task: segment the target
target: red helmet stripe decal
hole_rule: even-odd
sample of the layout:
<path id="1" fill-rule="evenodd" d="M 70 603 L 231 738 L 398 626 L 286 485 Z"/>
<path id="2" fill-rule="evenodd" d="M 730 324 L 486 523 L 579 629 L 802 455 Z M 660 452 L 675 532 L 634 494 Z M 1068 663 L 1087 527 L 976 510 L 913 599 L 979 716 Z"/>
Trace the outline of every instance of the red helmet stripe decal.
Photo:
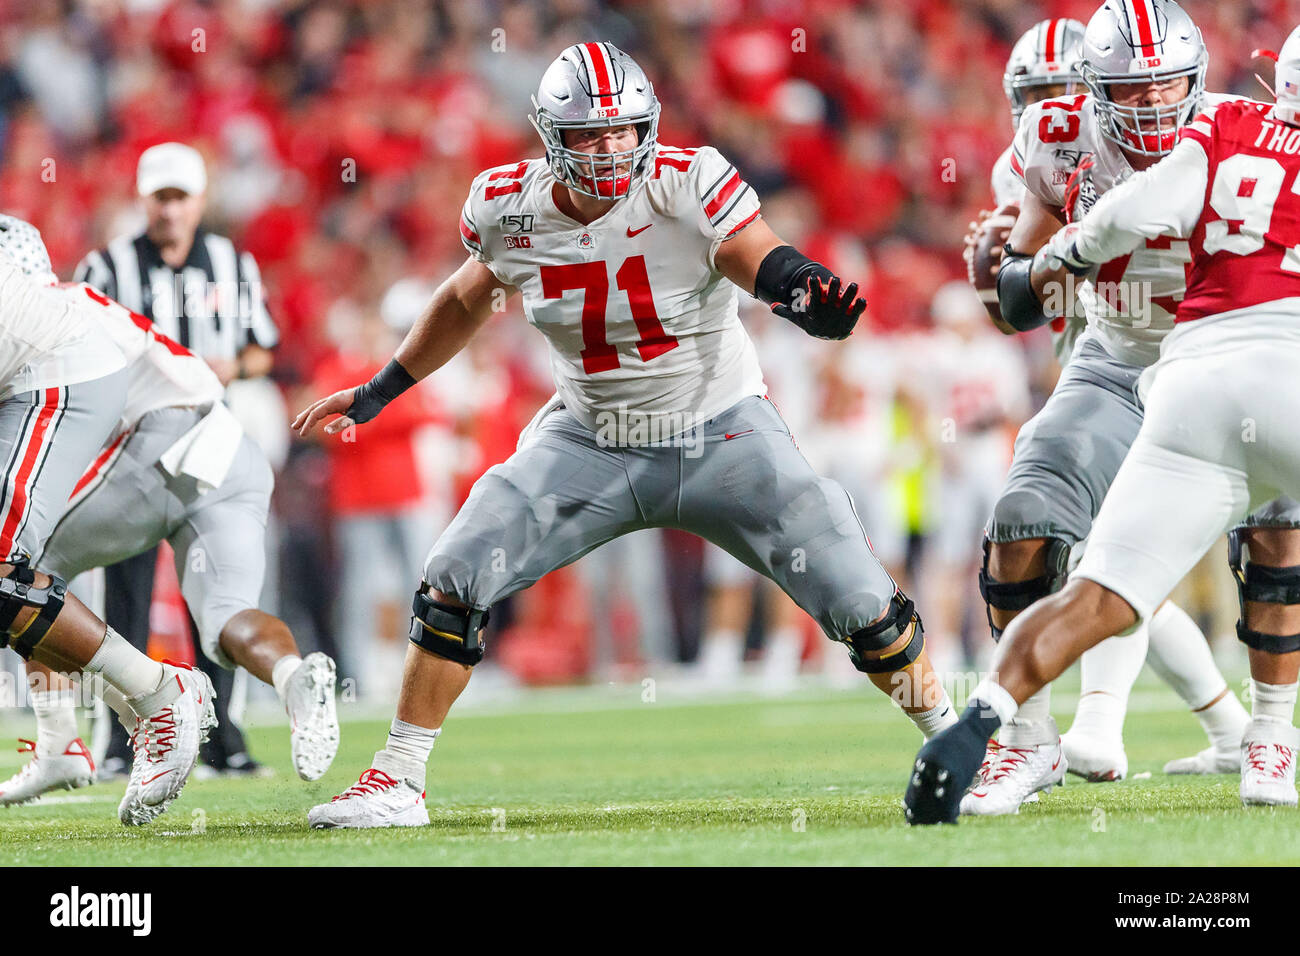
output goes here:
<path id="1" fill-rule="evenodd" d="M 1149 55 L 1154 54 L 1156 42 L 1154 35 L 1155 12 L 1150 0 L 1132 0 L 1131 4 L 1132 14 L 1132 25 L 1136 27 L 1135 35 L 1144 54 Z"/>
<path id="2" fill-rule="evenodd" d="M 1044 42 L 1044 49 L 1043 54 L 1045 62 L 1050 63 L 1055 62 L 1057 53 L 1057 32 L 1062 20 L 1057 19 L 1053 19 L 1047 26 Z"/>
<path id="3" fill-rule="evenodd" d="M 613 106 L 613 98 L 611 82 L 611 65 L 603 44 L 592 42 L 582 45 L 585 54 L 591 64 L 594 83 L 599 99 L 599 106 Z"/>

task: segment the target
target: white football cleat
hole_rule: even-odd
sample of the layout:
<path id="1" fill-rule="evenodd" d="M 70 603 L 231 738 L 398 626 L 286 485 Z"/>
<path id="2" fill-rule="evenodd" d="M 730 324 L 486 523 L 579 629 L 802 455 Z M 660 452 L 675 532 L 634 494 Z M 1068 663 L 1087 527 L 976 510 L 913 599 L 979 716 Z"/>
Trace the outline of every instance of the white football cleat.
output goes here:
<path id="1" fill-rule="evenodd" d="M 179 794 L 197 762 L 199 746 L 208 739 L 210 730 L 217 725 L 214 706 L 215 693 L 209 677 L 187 665 L 164 662 L 165 679 L 162 687 L 141 699 L 132 700 L 133 707 L 147 715 L 137 718 L 130 736 L 135 755 L 126 792 L 119 806 L 119 818 L 124 825 L 143 825 L 161 815 Z"/>
<path id="2" fill-rule="evenodd" d="M 1017 813 L 1023 803 L 1035 801 L 1039 792 L 1049 793 L 1053 787 L 1061 783 L 1068 765 L 1062 750 L 1054 719 L 1049 717 L 1044 724 L 1018 725 L 1014 721 L 1003 728 L 996 754 L 986 753 L 986 757 L 994 757 L 973 788 L 962 798 L 959 812 L 964 815 L 1001 815 Z"/>
<path id="3" fill-rule="evenodd" d="M 1128 767 L 1127 756 L 1121 741 L 1107 743 L 1072 729 L 1061 736 L 1061 744 L 1069 772 L 1085 778 L 1091 782 L 1111 782 L 1126 778 Z"/>
<path id="4" fill-rule="evenodd" d="M 70 743 L 61 754 L 36 755 L 34 742 L 20 739 L 19 743 L 27 745 L 19 748 L 19 752 L 33 752 L 33 758 L 12 777 L 0 784 L 0 806 L 18 805 L 36 799 L 43 794 L 57 789 L 70 790 L 90 785 L 95 782 L 95 768 L 91 754 L 80 737 Z"/>
<path id="5" fill-rule="evenodd" d="M 1190 774 L 1202 775 L 1234 773 L 1240 772 L 1242 762 L 1240 748 L 1229 751 L 1218 750 L 1213 745 L 1190 757 L 1180 758 L 1167 762 L 1162 771 L 1169 775 Z"/>
<path id="6" fill-rule="evenodd" d="M 1240 797 L 1245 805 L 1297 806 L 1297 792 L 1295 784 L 1295 755 L 1300 746 L 1300 730 L 1280 720 L 1268 719 L 1253 719 L 1247 726 L 1242 742 Z"/>
<path id="7" fill-rule="evenodd" d="M 298 775 L 305 780 L 318 780 L 329 768 L 338 750 L 340 739 L 335 697 L 336 663 L 324 653 L 316 652 L 308 655 L 290 677 L 286 689 L 286 708 L 290 719 L 292 760 Z"/>
<path id="8" fill-rule="evenodd" d="M 311 828 L 371 828 L 424 826 L 429 824 L 424 793 L 415 782 L 407 778 L 397 779 L 375 768 L 370 768 L 363 772 L 358 782 L 328 803 L 313 807 L 307 815 Z"/>

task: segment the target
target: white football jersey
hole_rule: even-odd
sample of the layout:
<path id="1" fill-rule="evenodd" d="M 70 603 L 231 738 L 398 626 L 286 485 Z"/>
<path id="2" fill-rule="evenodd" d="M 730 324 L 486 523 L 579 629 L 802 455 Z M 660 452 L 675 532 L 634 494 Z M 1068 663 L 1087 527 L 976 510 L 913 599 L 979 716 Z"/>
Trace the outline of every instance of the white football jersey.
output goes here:
<path id="1" fill-rule="evenodd" d="M 1103 263 L 1089 280 L 1082 281 L 1077 292 L 1086 312 L 1088 324 L 1110 354 L 1129 365 L 1148 366 L 1158 358 L 1160 343 L 1173 326 L 1177 305 L 1185 293 L 1185 268 L 1192 261 L 1189 243 L 1171 233 L 1150 240 L 1130 255 Z M 1092 155 L 1091 186 L 1081 190 L 1079 215 L 1086 211 L 1098 196 L 1127 179 L 1134 171 L 1120 147 L 1101 134 L 1090 93 L 1037 102 L 1026 109 L 1013 144 L 1011 166 L 1031 193 L 1050 206 L 1063 207 L 1069 178 L 1084 157 Z M 1200 111 L 1212 114 L 1216 105 L 1239 97 L 1206 93 Z"/>
<path id="2" fill-rule="evenodd" d="M 1014 145 L 1009 145 L 995 163 L 991 175 L 991 185 L 996 207 L 1009 204 L 1022 205 L 1026 187 L 1012 167 L 1011 160 Z M 1081 301 L 1076 300 L 1072 313 L 1056 319 L 1049 325 L 1054 354 L 1059 364 L 1063 367 L 1067 364 L 1078 336 L 1086 326 L 1087 320 Z"/>
<path id="3" fill-rule="evenodd" d="M 1020 345 L 1004 336 L 991 332 L 979 334 L 972 339 L 966 339 L 949 330 L 941 329 L 935 332 L 925 351 L 927 374 L 916 379 L 928 382 L 932 416 L 941 423 L 949 422 L 955 437 L 950 440 L 1006 422 L 1018 425 L 1028 416 L 1030 397 L 1027 384 L 1028 371 Z"/>
<path id="4" fill-rule="evenodd" d="M 223 399 L 224 389 L 216 375 L 204 361 L 184 347 L 167 337 L 145 317 L 135 313 L 85 283 L 57 287 L 56 291 L 86 311 L 108 335 L 126 359 L 129 377 L 126 403 L 115 435 L 134 427 L 146 413 L 162 408 L 209 405 Z"/>
<path id="5" fill-rule="evenodd" d="M 991 174 L 991 186 L 995 207 L 999 207 L 1010 204 L 1021 205 L 1026 186 L 1011 166 L 1012 144 L 1008 146 L 995 162 Z"/>
<path id="6" fill-rule="evenodd" d="M 99 328 L 88 308 L 60 294 L 56 287 L 31 277 L 6 253 L 0 252 L 0 395 L 6 396 L 48 387 L 71 385 L 105 376 L 124 367 L 125 359 Z"/>
<path id="7" fill-rule="evenodd" d="M 462 212 L 460 231 L 465 248 L 504 282 L 520 290 L 527 320 L 545 335 L 550 349 L 552 373 L 561 401 L 584 425 L 612 444 L 645 444 L 669 438 L 725 410 L 744 397 L 766 393 L 755 350 L 739 318 L 737 288 L 713 267 L 719 244 L 759 217 L 759 200 L 734 167 L 713 148 L 681 149 L 660 145 L 643 179 L 610 212 L 586 226 L 559 212 L 551 192 L 557 181 L 542 158 L 485 171 L 476 178 Z"/>

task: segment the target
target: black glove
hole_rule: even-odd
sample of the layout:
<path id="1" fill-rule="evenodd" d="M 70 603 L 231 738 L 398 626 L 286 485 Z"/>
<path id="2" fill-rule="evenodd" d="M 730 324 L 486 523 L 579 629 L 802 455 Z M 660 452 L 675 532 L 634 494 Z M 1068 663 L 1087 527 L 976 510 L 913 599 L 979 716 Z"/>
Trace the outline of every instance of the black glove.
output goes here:
<path id="1" fill-rule="evenodd" d="M 824 288 L 820 276 L 812 274 L 800 285 L 790 304 L 775 302 L 770 306 L 773 312 L 791 321 L 813 337 L 832 340 L 842 340 L 849 336 L 866 307 L 866 300 L 857 295 L 858 283 L 851 283 L 841 294 L 841 281 L 839 277 L 831 275 L 828 287 Z"/>
<path id="2" fill-rule="evenodd" d="M 352 403 L 344 415 L 356 424 L 368 422 L 377 416 L 386 405 L 418 382 L 394 358 L 368 382 L 355 389 Z"/>

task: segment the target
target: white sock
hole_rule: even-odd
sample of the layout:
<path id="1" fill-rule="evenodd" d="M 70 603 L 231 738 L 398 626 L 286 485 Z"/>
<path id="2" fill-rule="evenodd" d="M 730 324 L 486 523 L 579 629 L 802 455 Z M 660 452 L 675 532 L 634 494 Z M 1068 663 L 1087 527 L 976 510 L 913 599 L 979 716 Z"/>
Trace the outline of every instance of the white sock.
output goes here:
<path id="1" fill-rule="evenodd" d="M 134 648 L 109 626 L 103 642 L 91 659 L 83 668 L 83 672 L 89 674 L 101 674 L 107 683 L 121 691 L 125 697 L 140 697 L 159 689 L 165 679 L 162 665 Z"/>
<path id="2" fill-rule="evenodd" d="M 704 636 L 697 659 L 699 667 L 704 675 L 713 678 L 736 678 L 740 673 L 744 655 L 744 638 L 738 631 L 719 629 L 710 632 Z"/>
<path id="3" fill-rule="evenodd" d="M 1224 693 L 1223 697 L 1212 705 L 1195 712 L 1212 745 L 1216 750 L 1224 752 L 1235 752 L 1239 749 L 1244 730 L 1250 718 L 1244 707 L 1233 693 Z"/>
<path id="4" fill-rule="evenodd" d="M 1080 698 L 1076 711 L 1075 718 L 1070 728 L 1070 733 L 1079 733 L 1095 740 L 1122 744 L 1122 735 L 1127 699 L 1120 699 L 1109 693 L 1097 691 Z"/>
<path id="5" fill-rule="evenodd" d="M 288 680 L 302 663 L 302 658 L 296 654 L 288 654 L 283 657 L 273 666 L 272 675 L 272 685 L 282 704 L 287 706 L 286 688 Z"/>
<path id="6" fill-rule="evenodd" d="M 1256 719 L 1271 719 L 1281 721 L 1291 726 L 1297 697 L 1298 683 L 1280 685 L 1263 683 L 1252 679 L 1252 717 Z"/>
<path id="7" fill-rule="evenodd" d="M 62 690 L 33 692 L 30 697 L 35 714 L 37 727 L 36 755 L 41 756 L 61 754 L 78 735 L 75 710 L 76 693 L 72 688 Z"/>
<path id="8" fill-rule="evenodd" d="M 1020 723 L 1031 723 L 1040 724 L 1045 723 L 1050 716 L 1051 686 L 1049 683 L 1021 704 L 1015 714 L 1013 721 Z"/>
<path id="9" fill-rule="evenodd" d="M 1208 643 L 1194 621 L 1179 607 L 1167 601 L 1149 621 L 1149 645 L 1148 662 L 1157 675 L 1174 690 L 1191 710 L 1200 711 L 1224 691 L 1226 682 L 1215 663 Z"/>
<path id="10" fill-rule="evenodd" d="M 396 777 L 413 779 L 424 789 L 426 763 L 441 729 L 427 729 L 395 718 L 391 723 L 389 735 L 384 749 L 376 753 L 373 767 Z"/>
<path id="11" fill-rule="evenodd" d="M 958 717 L 945 689 L 942 699 L 934 708 L 918 713 L 908 713 L 908 716 L 921 731 L 927 740 L 958 721 Z"/>
<path id="12" fill-rule="evenodd" d="M 793 627 L 783 627 L 772 631 L 768 637 L 763 662 L 765 676 L 771 679 L 787 678 L 796 676 L 800 670 L 803 645 L 803 637 L 799 630 Z"/>

